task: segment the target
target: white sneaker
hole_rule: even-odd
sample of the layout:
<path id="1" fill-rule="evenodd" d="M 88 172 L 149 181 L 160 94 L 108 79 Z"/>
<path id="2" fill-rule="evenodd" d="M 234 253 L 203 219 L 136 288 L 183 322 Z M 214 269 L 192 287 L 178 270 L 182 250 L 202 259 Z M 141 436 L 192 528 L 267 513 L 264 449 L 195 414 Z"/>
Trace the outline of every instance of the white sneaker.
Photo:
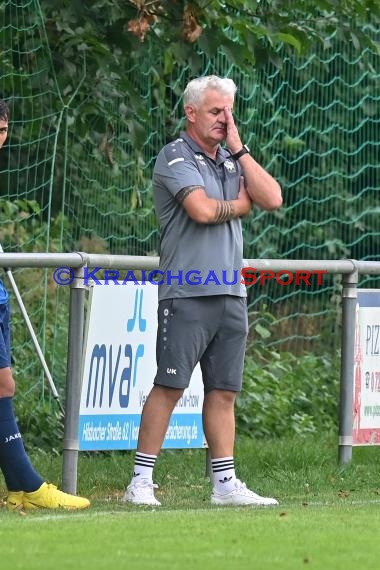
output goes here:
<path id="1" fill-rule="evenodd" d="M 134 479 L 127 488 L 127 489 L 122 500 L 125 502 L 130 502 L 134 504 L 145 505 L 157 506 L 161 506 L 161 503 L 155 498 L 154 493 L 154 489 L 159 487 L 158 485 L 147 479 Z"/>
<path id="2" fill-rule="evenodd" d="M 241 505 L 266 506 L 274 506 L 279 504 L 277 500 L 273 498 L 262 497 L 247 488 L 245 483 L 241 482 L 238 478 L 235 482 L 235 489 L 229 493 L 221 494 L 214 490 L 211 497 L 211 503 L 218 505 Z"/>

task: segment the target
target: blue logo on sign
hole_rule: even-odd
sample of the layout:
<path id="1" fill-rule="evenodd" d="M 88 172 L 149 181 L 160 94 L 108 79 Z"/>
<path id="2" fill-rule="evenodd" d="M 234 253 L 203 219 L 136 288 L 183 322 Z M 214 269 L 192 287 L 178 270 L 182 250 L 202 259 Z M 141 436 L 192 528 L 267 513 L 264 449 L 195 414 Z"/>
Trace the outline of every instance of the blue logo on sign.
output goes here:
<path id="1" fill-rule="evenodd" d="M 116 391 L 120 408 L 127 408 L 129 404 L 131 381 L 134 387 L 136 382 L 139 359 L 143 357 L 144 353 L 144 344 L 138 344 L 134 352 L 134 348 L 132 344 L 127 343 L 118 347 L 116 355 L 113 351 L 113 346 L 104 344 L 96 344 L 93 349 L 91 358 L 88 383 L 87 384 L 86 407 L 102 407 L 105 396 L 107 377 L 108 381 L 108 399 L 107 406 L 111 407 Z M 127 332 L 130 333 L 134 331 L 146 332 L 147 322 L 142 314 L 143 298 L 143 290 L 137 289 L 135 292 L 134 309 L 133 316 L 127 320 Z M 128 361 L 128 365 L 121 369 L 120 361 L 122 353 Z"/>

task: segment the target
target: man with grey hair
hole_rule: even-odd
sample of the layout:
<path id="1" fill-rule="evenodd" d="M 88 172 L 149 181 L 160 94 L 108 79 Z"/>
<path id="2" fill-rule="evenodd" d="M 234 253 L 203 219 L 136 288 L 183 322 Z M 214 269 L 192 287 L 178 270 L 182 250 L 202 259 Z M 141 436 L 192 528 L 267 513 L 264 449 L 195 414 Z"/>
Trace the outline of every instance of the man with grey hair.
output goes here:
<path id="1" fill-rule="evenodd" d="M 281 189 L 276 180 L 258 164 L 242 142 L 232 114 L 236 87 L 231 79 L 208 75 L 189 81 L 183 96 L 187 128 L 179 138 L 162 149 L 156 160 L 153 177 L 153 197 L 161 231 L 160 269 L 163 277 L 158 289 L 157 372 L 152 389 L 143 408 L 133 475 L 123 500 L 136 504 L 161 505 L 154 495 L 153 468 L 164 439 L 173 409 L 188 386 L 195 366 L 200 362 L 204 387 L 203 427 L 210 453 L 213 489 L 211 499 L 212 504 L 267 506 L 279 504 L 276 499 L 263 497 L 250 490 L 236 477 L 234 463 L 235 421 L 235 398 L 241 389 L 248 324 L 245 288 L 241 280 L 243 257 L 242 218 L 250 214 L 253 203 L 265 210 L 278 209 L 282 203 Z M 197 277 L 195 281 L 190 278 L 195 273 Z M 224 141 L 227 148 L 220 146 Z"/>

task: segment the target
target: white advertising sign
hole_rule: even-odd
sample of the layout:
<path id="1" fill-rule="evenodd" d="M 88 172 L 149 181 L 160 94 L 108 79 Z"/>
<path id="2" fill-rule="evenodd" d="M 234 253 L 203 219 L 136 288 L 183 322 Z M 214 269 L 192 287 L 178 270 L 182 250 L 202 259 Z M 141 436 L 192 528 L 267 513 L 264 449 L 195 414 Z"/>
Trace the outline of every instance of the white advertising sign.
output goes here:
<path id="1" fill-rule="evenodd" d="M 380 444 L 380 290 L 368 289 L 358 289 L 355 335 L 354 387 L 353 432 L 353 445 L 367 445 Z"/>
<path id="2" fill-rule="evenodd" d="M 115 283 L 98 281 L 91 290 L 87 315 L 87 334 L 85 339 L 79 426 L 79 450 L 115 450 L 136 448 L 142 407 L 153 385 L 156 369 L 157 285 L 131 282 L 121 285 Z M 194 371 L 189 388 L 184 393 L 173 412 L 163 445 L 164 448 L 204 448 L 204 438 L 202 426 L 203 386 L 199 364 Z"/>

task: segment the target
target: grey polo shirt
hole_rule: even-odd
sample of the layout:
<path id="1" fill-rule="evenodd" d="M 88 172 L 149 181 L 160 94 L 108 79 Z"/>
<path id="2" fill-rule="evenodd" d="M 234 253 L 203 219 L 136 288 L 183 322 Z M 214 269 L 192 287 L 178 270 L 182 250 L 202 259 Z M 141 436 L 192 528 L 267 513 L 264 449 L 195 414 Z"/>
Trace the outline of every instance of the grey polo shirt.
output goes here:
<path id="1" fill-rule="evenodd" d="M 232 159 L 228 150 L 219 147 L 215 161 L 206 155 L 203 151 L 185 132 L 181 132 L 179 138 L 165 146 L 160 152 L 155 163 L 153 178 L 153 199 L 161 231 L 161 244 L 159 274 L 159 299 L 228 294 L 243 297 L 247 296 L 245 287 L 241 282 L 241 271 L 243 264 L 243 244 L 241 220 L 237 219 L 217 225 L 197 223 L 189 217 L 182 205 L 174 198 L 180 190 L 189 186 L 203 186 L 208 196 L 220 200 L 232 200 L 238 197 L 241 168 L 237 161 Z"/>

